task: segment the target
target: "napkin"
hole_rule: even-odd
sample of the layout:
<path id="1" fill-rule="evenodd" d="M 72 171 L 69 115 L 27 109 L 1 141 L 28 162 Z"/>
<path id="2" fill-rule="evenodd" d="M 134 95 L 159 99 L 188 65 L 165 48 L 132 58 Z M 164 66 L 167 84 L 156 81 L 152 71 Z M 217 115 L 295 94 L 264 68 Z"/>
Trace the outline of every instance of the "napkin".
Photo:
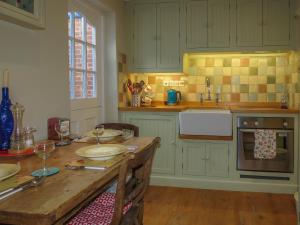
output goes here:
<path id="1" fill-rule="evenodd" d="M 6 179 L 0 182 L 0 193 L 11 188 L 15 188 L 19 186 L 29 182 L 34 179 L 32 176 L 13 176 L 13 177 Z"/>

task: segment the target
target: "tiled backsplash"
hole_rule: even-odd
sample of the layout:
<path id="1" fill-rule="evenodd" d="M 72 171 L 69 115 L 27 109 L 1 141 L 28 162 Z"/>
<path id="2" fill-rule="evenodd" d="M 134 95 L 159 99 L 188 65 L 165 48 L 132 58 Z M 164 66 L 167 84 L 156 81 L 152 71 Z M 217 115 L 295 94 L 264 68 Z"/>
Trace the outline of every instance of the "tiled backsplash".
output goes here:
<path id="1" fill-rule="evenodd" d="M 184 101 L 199 101 L 200 92 L 207 96 L 208 89 L 205 84 L 207 77 L 211 82 L 211 86 L 212 98 L 215 99 L 215 93 L 221 93 L 221 101 L 226 102 L 279 102 L 283 93 L 289 93 L 290 106 L 298 106 L 300 98 L 300 74 L 298 71 L 300 57 L 298 53 L 292 51 L 280 53 L 235 53 L 203 54 L 184 54 L 184 65 L 183 69 L 184 73 L 172 74 L 152 74 L 148 73 L 134 74 L 126 74 L 124 70 L 119 77 L 119 84 L 120 102 L 126 104 L 126 94 L 124 93 L 123 84 L 129 76 L 134 81 L 143 80 L 151 85 L 155 94 L 154 100 L 158 101 L 162 101 L 166 100 L 166 91 L 171 88 L 181 91 Z M 164 81 L 170 80 L 184 81 L 185 86 L 179 87 L 163 87 Z"/>

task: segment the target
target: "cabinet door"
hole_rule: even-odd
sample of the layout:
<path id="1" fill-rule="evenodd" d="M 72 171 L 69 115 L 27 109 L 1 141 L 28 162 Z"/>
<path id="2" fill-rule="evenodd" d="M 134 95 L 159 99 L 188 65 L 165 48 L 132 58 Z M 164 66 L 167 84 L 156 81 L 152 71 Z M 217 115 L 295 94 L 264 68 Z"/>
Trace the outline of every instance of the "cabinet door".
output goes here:
<path id="1" fill-rule="evenodd" d="M 258 46 L 262 46 L 262 39 L 263 21 L 262 0 L 237 0 L 237 20 L 236 18 L 237 26 L 237 46 L 244 47 L 242 46 L 249 47 L 254 46 L 254 47 Z"/>
<path id="2" fill-rule="evenodd" d="M 162 70 L 166 69 L 168 70 L 173 69 L 175 70 L 180 68 L 180 43 L 179 34 L 180 26 L 179 4 L 171 2 L 169 3 L 161 3 L 157 5 L 157 67 Z"/>
<path id="3" fill-rule="evenodd" d="M 133 14 L 134 14 L 133 19 L 133 61 L 133 67 L 136 69 L 151 69 L 156 68 L 156 5 L 151 3 L 144 3 L 142 4 L 138 4 L 134 5 Z"/>
<path id="4" fill-rule="evenodd" d="M 220 143 L 210 143 L 206 145 L 206 153 L 207 163 L 206 172 L 207 176 L 224 177 L 228 177 L 229 173 L 229 148 L 228 144 Z"/>
<path id="5" fill-rule="evenodd" d="M 143 116 L 129 116 L 126 121 L 139 127 L 140 136 L 145 137 L 149 136 L 156 137 L 156 136 L 161 137 L 161 143 L 160 148 L 158 148 L 155 154 L 154 160 L 152 168 L 152 171 L 156 173 L 167 174 L 173 175 L 175 172 L 175 167 L 176 133 L 176 122 L 175 117 L 169 116 L 153 116 L 147 115 L 144 119 Z"/>
<path id="6" fill-rule="evenodd" d="M 290 0 L 265 0 L 264 3 L 264 40 L 264 45 L 267 46 L 289 45 L 290 41 Z"/>
<path id="7" fill-rule="evenodd" d="M 208 32 L 207 28 L 208 24 L 207 16 L 207 0 L 195 0 L 193 1 L 188 1 L 186 4 L 186 47 L 187 49 L 191 49 L 207 47 L 208 43 Z"/>
<path id="8" fill-rule="evenodd" d="M 207 173 L 205 171 L 206 157 L 206 153 L 205 155 L 206 148 L 204 143 L 198 143 L 196 144 L 188 144 L 184 145 L 183 150 L 183 175 L 203 176 Z"/>
<path id="9" fill-rule="evenodd" d="M 209 0 L 208 3 L 208 47 L 229 47 L 230 45 L 230 4 L 229 0 Z"/>

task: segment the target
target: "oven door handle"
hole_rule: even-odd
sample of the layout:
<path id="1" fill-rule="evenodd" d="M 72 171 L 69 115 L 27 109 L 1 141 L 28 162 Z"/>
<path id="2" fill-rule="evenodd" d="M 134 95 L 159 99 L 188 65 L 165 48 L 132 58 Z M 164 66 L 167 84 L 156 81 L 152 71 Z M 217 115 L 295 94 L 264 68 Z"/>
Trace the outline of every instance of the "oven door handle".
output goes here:
<path id="1" fill-rule="evenodd" d="M 256 129 L 239 129 L 240 132 L 245 132 L 254 133 Z M 278 133 L 290 133 L 294 131 L 292 130 L 277 130 L 276 128 L 275 132 Z"/>

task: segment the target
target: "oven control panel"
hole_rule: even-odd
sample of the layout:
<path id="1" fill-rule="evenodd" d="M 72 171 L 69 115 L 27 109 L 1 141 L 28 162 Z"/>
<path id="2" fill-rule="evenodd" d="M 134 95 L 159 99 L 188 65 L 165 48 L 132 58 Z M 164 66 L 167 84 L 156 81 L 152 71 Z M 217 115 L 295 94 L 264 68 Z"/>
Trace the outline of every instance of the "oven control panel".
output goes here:
<path id="1" fill-rule="evenodd" d="M 286 117 L 238 117 L 238 125 L 237 123 L 238 128 L 263 129 L 294 129 L 294 118 Z"/>

